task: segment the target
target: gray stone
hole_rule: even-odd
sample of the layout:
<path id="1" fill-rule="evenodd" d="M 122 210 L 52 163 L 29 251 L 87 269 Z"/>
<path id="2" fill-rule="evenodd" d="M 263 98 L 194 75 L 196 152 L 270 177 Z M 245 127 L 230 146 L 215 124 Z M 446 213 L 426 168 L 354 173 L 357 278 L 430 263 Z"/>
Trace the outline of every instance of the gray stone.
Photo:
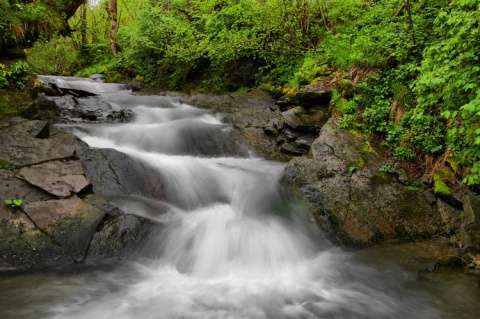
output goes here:
<path id="1" fill-rule="evenodd" d="M 19 271 L 42 270 L 51 270 L 60 267 L 75 265 L 75 261 L 64 248 L 53 241 L 51 237 L 45 234 L 33 224 L 33 222 L 20 210 L 1 205 L 0 208 L 0 271 Z"/>
<path id="2" fill-rule="evenodd" d="M 0 130 L 0 159 L 18 166 L 22 166 L 31 165 L 53 160 L 66 159 L 74 157 L 76 148 L 83 142 L 75 136 L 66 132 L 53 128 L 50 131 L 49 138 L 35 138 L 34 136 L 38 134 L 38 127 L 46 123 L 42 121 L 25 121 Z"/>
<path id="3" fill-rule="evenodd" d="M 432 205 L 436 203 L 437 201 L 437 197 L 435 195 L 428 191 L 424 191 L 423 190 L 422 195 L 429 204 Z"/>
<path id="4" fill-rule="evenodd" d="M 68 253 L 77 262 L 81 262 L 84 258 L 93 235 L 106 213 L 88 204 L 76 197 L 73 197 L 68 199 L 54 200 L 38 202 L 34 202 L 25 204 L 23 210 L 41 231 L 51 237 L 57 243 L 65 249 Z"/>
<path id="5" fill-rule="evenodd" d="M 69 95 L 57 96 L 39 97 L 36 104 L 49 105 L 54 104 L 57 110 L 55 120 L 58 123 L 79 123 L 84 122 L 88 123 L 93 122 L 99 123 L 110 122 L 126 122 L 130 121 L 133 114 L 130 109 L 120 109 L 115 108 L 105 100 L 94 96 L 92 97 L 76 97 Z"/>
<path id="6" fill-rule="evenodd" d="M 74 195 L 81 191 L 89 184 L 84 175 L 82 167 L 79 161 L 51 161 L 37 165 L 34 165 L 20 169 L 18 175 L 27 182 L 38 187 L 55 196 L 62 197 L 69 197 Z"/>
<path id="7" fill-rule="evenodd" d="M 312 213 L 320 227 L 325 230 L 330 237 L 340 243 L 354 245 L 366 245 L 379 240 L 400 237 L 427 236 L 444 232 L 442 219 L 419 193 L 410 191 L 396 182 L 394 178 L 378 171 L 384 161 L 365 147 L 365 141 L 338 127 L 334 118 L 322 127 L 320 135 L 311 146 L 309 157 L 295 158 L 286 166 L 285 179 L 295 187 L 304 197 L 312 208 Z M 351 172 L 351 167 L 355 167 L 355 172 Z"/>
<path id="8" fill-rule="evenodd" d="M 281 148 L 282 152 L 284 152 L 288 154 L 298 155 L 302 155 L 307 153 L 307 150 L 303 149 L 305 148 L 300 148 L 293 144 L 288 142 L 286 142 L 282 144 Z"/>
<path id="9" fill-rule="evenodd" d="M 329 117 L 329 113 L 327 109 L 307 109 L 300 107 L 296 107 L 281 113 L 281 114 L 284 119 L 286 124 L 292 128 L 303 131 L 314 133 L 318 133 L 323 125 L 325 124 Z"/>
<path id="10" fill-rule="evenodd" d="M 159 199 L 165 198 L 165 193 L 162 176 L 153 172 L 149 167 L 125 154 L 112 149 L 91 149 L 85 146 L 79 153 L 85 175 L 93 187 L 93 192 L 98 195 L 108 196 L 115 195 L 123 195 L 136 194 Z"/>

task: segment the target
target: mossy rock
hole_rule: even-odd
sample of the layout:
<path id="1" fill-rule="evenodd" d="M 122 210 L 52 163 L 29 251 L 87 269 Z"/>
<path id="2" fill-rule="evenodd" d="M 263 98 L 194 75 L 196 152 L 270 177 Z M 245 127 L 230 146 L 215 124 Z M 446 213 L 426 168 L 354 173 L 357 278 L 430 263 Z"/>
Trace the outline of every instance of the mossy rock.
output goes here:
<path id="1" fill-rule="evenodd" d="M 451 190 L 443 180 L 440 174 L 434 174 L 434 179 L 433 177 L 434 185 L 434 192 L 436 195 L 443 196 L 450 196 L 451 194 Z"/>

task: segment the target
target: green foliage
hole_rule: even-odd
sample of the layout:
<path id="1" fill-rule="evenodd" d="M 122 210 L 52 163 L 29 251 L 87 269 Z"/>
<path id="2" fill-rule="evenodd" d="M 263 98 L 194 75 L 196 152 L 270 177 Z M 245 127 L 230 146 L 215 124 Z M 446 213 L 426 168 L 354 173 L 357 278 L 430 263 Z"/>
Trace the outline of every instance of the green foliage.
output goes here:
<path id="1" fill-rule="evenodd" d="M 442 113 L 447 121 L 448 132 L 447 145 L 454 153 L 460 164 L 471 168 L 470 173 L 464 180 L 469 185 L 479 184 L 480 180 L 479 170 L 480 154 L 480 67 L 478 63 L 480 56 L 480 48 L 478 44 L 480 40 L 480 31 L 478 27 L 480 20 L 479 2 L 475 0 L 453 0 L 439 12 L 433 23 L 433 31 L 437 36 L 429 45 L 424 52 L 422 63 L 419 69 L 420 75 L 413 85 L 413 89 L 417 96 L 417 102 L 419 107 L 425 110 L 434 110 L 438 113 Z"/>
<path id="2" fill-rule="evenodd" d="M 17 209 L 21 208 L 22 204 L 23 204 L 23 200 L 19 198 L 15 198 L 17 199 L 9 199 L 5 200 L 5 205 L 7 205 L 13 208 Z"/>
<path id="3" fill-rule="evenodd" d="M 29 64 L 19 59 L 17 62 L 7 67 L 1 64 L 0 65 L 0 87 L 13 86 L 20 89 L 23 89 L 26 83 L 29 79 L 29 74 L 30 76 L 31 70 Z"/>
<path id="4" fill-rule="evenodd" d="M 0 47 L 0 54 L 5 48 L 14 47 L 19 44 L 24 44 L 34 40 L 41 33 L 51 34 L 57 31 L 64 29 L 64 11 L 70 1 L 56 0 L 39 0 L 35 1 L 19 0 L 12 1 L 0 0 L 0 37 L 2 45 Z"/>
<path id="5" fill-rule="evenodd" d="M 0 167 L 1 169 L 5 169 L 10 171 L 14 171 L 18 168 L 15 165 L 7 161 L 3 160 L 0 159 Z"/>
<path id="6" fill-rule="evenodd" d="M 391 162 L 387 162 L 383 164 L 382 165 L 379 169 L 380 172 L 385 173 L 392 174 L 396 174 L 396 171 L 393 164 Z"/>

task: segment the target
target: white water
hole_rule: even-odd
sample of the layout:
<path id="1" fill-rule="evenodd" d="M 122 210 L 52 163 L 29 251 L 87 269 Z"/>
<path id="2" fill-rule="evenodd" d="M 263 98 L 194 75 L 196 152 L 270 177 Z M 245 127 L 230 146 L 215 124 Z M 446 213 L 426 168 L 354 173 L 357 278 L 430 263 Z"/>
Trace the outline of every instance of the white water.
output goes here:
<path id="1" fill-rule="evenodd" d="M 136 116 L 134 122 L 125 125 L 81 127 L 73 131 L 92 147 L 116 149 L 148 164 L 152 170 L 160 171 L 165 180 L 167 197 L 164 207 L 168 207 L 168 212 L 159 214 L 142 204 L 141 193 L 116 203 L 126 212 L 150 217 L 163 225 L 157 233 L 153 233 L 145 247 L 127 263 L 111 271 L 100 271 L 43 282 L 22 297 L 35 299 L 46 298 L 24 309 L 20 309 L 18 318 L 156 319 L 161 318 L 438 318 L 439 313 L 422 304 L 418 297 L 400 294 L 394 281 L 371 268 L 354 261 L 349 254 L 328 244 L 309 219 L 305 207 L 291 197 L 279 181 L 285 164 L 250 158 L 194 156 L 186 155 L 199 140 L 229 129 L 218 118 L 193 107 L 176 102 L 166 97 L 150 97 L 150 102 L 158 100 L 158 107 L 135 104 L 135 98 L 127 95 Z M 114 99 L 121 100 L 118 94 Z"/>

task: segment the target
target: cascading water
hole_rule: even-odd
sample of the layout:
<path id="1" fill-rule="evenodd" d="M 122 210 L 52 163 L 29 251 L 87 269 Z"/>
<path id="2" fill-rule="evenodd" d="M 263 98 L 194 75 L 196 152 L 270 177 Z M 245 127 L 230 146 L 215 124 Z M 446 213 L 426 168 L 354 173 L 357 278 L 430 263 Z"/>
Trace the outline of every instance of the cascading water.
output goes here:
<path id="1" fill-rule="evenodd" d="M 117 319 L 190 318 L 440 318 L 439 312 L 427 305 L 416 295 L 401 294 L 399 285 L 394 280 L 352 259 L 351 255 L 328 244 L 310 221 L 302 204 L 293 198 L 279 182 L 285 164 L 250 157 L 228 156 L 242 153 L 241 147 L 220 143 L 231 129 L 211 114 L 167 97 L 134 95 L 120 92 L 113 95 L 104 94 L 104 98 L 120 108 L 133 108 L 134 119 L 130 124 L 78 126 L 68 128 L 93 147 L 115 149 L 141 161 L 164 177 L 165 199 L 160 205 L 168 208 L 160 213 L 144 202 L 157 200 L 142 198 L 141 194 L 112 201 L 127 213 L 142 215 L 155 220 L 162 225 L 158 233 L 152 233 L 144 248 L 128 262 L 111 271 L 97 271 L 42 280 L 32 288 L 21 290 L 20 298 L 29 300 L 28 307 L 13 306 L 6 318 L 113 318 Z"/>

